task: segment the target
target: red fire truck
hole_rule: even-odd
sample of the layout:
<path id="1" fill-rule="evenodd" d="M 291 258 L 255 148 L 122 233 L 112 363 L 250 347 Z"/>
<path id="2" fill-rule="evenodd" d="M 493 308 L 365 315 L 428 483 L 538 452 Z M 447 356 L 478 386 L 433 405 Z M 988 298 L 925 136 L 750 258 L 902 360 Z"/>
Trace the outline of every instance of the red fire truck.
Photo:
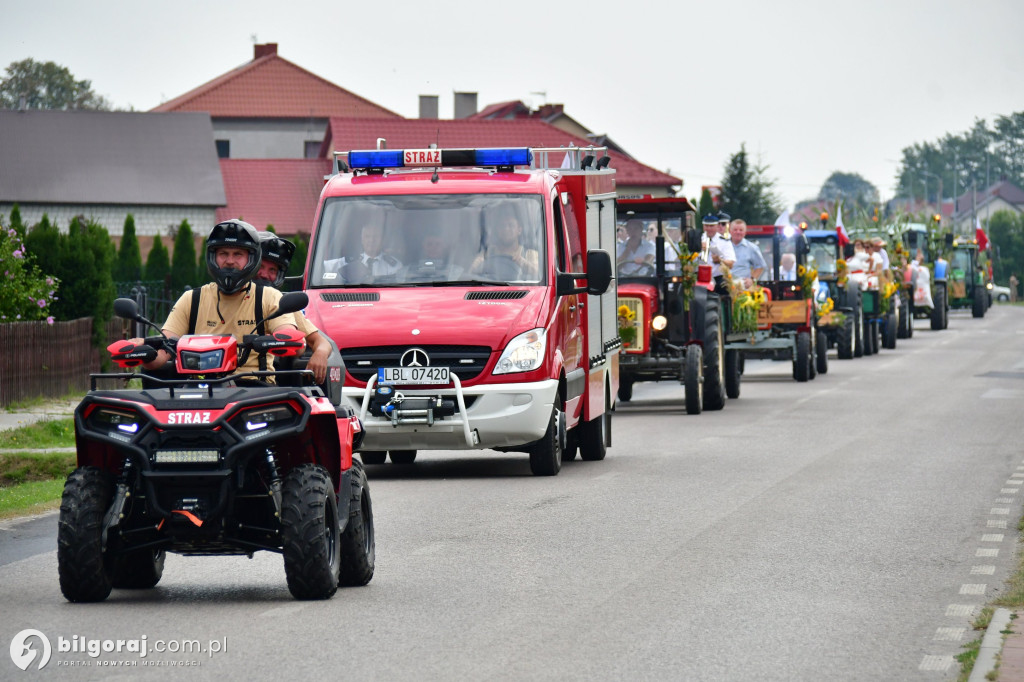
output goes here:
<path id="1" fill-rule="evenodd" d="M 310 320 L 337 342 L 345 362 L 344 399 L 359 413 L 365 432 L 361 453 L 365 463 L 412 463 L 418 450 L 487 449 L 528 452 L 533 474 L 553 475 L 578 452 L 583 460 L 602 460 L 611 441 L 611 416 L 618 385 L 618 337 L 611 255 L 615 247 L 615 177 L 604 148 L 430 149 L 352 151 L 335 155 L 335 170 L 322 191 L 304 279 Z"/>

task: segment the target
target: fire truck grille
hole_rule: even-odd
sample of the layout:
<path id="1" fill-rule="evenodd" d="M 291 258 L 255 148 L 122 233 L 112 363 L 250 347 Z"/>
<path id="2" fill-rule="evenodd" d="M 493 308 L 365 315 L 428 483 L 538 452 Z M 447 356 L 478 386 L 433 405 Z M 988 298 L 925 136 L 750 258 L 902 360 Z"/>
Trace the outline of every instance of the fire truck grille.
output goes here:
<path id="1" fill-rule="evenodd" d="M 618 297 L 617 309 L 625 306 L 632 314 L 632 320 L 625 329 L 633 328 L 633 333 L 622 334 L 624 319 L 619 315 L 618 322 L 620 335 L 623 339 L 624 350 L 628 352 L 646 352 L 644 333 L 644 312 L 641 298 L 630 297 Z"/>
<path id="2" fill-rule="evenodd" d="M 485 369 L 492 350 L 484 346 L 426 345 L 424 346 L 394 346 L 347 348 L 341 350 L 347 372 L 357 381 L 366 382 L 382 367 L 398 367 L 403 354 L 411 348 L 420 348 L 429 356 L 430 366 L 446 366 L 464 382 L 474 379 Z"/>
<path id="3" fill-rule="evenodd" d="M 328 302 L 355 302 L 378 301 L 380 298 L 379 292 L 357 292 L 355 293 L 327 293 L 321 294 L 321 300 Z"/>

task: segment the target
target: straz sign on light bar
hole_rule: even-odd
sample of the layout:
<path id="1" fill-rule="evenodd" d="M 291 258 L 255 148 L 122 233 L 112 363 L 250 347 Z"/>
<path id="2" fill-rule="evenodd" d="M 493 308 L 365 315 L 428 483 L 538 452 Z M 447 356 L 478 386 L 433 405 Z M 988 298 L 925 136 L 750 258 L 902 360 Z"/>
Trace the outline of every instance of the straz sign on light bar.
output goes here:
<path id="1" fill-rule="evenodd" d="M 404 150 L 403 162 L 405 166 L 441 166 L 441 149 L 421 149 L 417 150 Z"/>

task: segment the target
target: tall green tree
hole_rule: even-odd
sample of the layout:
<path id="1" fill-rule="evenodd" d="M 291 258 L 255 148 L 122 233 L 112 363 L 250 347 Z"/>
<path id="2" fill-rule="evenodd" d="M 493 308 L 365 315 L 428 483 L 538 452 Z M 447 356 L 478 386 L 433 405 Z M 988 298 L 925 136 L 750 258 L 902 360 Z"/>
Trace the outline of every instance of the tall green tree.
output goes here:
<path id="1" fill-rule="evenodd" d="M 21 239 L 25 238 L 27 231 L 22 219 L 19 206 L 16 202 L 12 207 L 10 215 L 9 226 L 16 231 Z"/>
<path id="2" fill-rule="evenodd" d="M 836 171 L 831 174 L 822 185 L 818 195 L 818 200 L 825 200 L 833 202 L 842 201 L 847 205 L 868 206 L 879 202 L 879 194 L 877 189 L 874 185 L 857 173 L 847 173 Z"/>
<path id="3" fill-rule="evenodd" d="M 89 80 L 77 80 L 66 67 L 50 62 L 39 62 L 29 58 L 13 62 L 6 68 L 6 75 L 0 82 L 0 108 L 13 109 L 21 108 L 22 104 L 28 109 L 53 109 L 59 110 L 78 109 L 107 110 L 111 108 L 109 101 L 95 93 Z"/>
<path id="4" fill-rule="evenodd" d="M 171 267 L 169 254 L 158 233 L 154 238 L 154 242 L 146 260 L 145 277 L 146 281 L 155 281 L 166 284 L 169 280 Z"/>
<path id="5" fill-rule="evenodd" d="M 174 251 L 171 264 L 170 281 L 172 291 L 179 292 L 183 290 L 185 286 L 192 286 L 196 284 L 196 253 L 193 234 L 191 227 L 187 220 L 183 220 L 177 229 L 174 239 Z"/>
<path id="6" fill-rule="evenodd" d="M 1015 274 L 1019 280 L 1024 280 L 1024 215 L 1009 210 L 1001 210 L 994 213 L 990 218 L 987 225 L 987 232 L 992 244 L 998 255 L 994 264 L 994 275 L 997 282 L 1008 286 L 1009 275 Z"/>
<path id="7" fill-rule="evenodd" d="M 713 213 L 715 210 L 714 203 L 710 191 L 706 188 L 704 188 L 701 193 L 697 209 L 698 210 L 697 221 L 699 224 L 703 216 Z"/>
<path id="8" fill-rule="evenodd" d="M 92 316 L 93 320 L 93 344 L 100 345 L 104 340 L 104 325 L 111 318 L 114 290 L 112 271 L 116 252 L 107 230 L 96 222 L 74 217 L 62 241 L 60 270 L 56 273 L 62 282 L 53 310 L 56 317 L 66 320 Z"/>
<path id="9" fill-rule="evenodd" d="M 772 224 L 781 212 L 782 201 L 777 195 L 774 188 L 774 181 L 767 176 L 768 165 L 752 164 L 743 144 L 739 151 L 731 156 L 724 172 L 721 210 L 736 218 L 740 218 L 751 224 Z"/>
<path id="10" fill-rule="evenodd" d="M 25 238 L 26 246 L 33 255 L 40 270 L 49 274 L 55 274 L 61 270 L 62 252 L 64 248 L 63 236 L 58 227 L 50 222 L 48 216 L 44 214 L 40 222 L 30 229 Z"/>
<path id="11" fill-rule="evenodd" d="M 119 282 L 134 282 L 142 279 L 142 263 L 140 249 L 135 226 L 133 214 L 128 214 L 125 219 L 115 272 L 115 280 Z"/>

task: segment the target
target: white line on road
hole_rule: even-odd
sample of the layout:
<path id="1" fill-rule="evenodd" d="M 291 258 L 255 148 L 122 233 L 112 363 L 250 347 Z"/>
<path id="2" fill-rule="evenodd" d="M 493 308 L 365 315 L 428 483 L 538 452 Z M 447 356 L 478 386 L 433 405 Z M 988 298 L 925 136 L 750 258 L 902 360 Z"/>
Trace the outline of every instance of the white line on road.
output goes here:
<path id="1" fill-rule="evenodd" d="M 987 588 L 987 584 L 962 584 L 959 591 L 959 594 L 964 595 L 984 595 Z"/>
<path id="2" fill-rule="evenodd" d="M 976 605 L 952 604 L 947 607 L 945 615 L 948 617 L 963 617 L 970 618 L 976 613 L 978 606 Z"/>
<path id="3" fill-rule="evenodd" d="M 992 565 L 977 565 L 972 567 L 970 571 L 971 575 L 994 575 L 996 566 Z"/>
<path id="4" fill-rule="evenodd" d="M 964 628 L 948 627 L 938 627 L 933 640 L 936 641 L 959 641 L 961 640 L 966 629 Z"/>
<path id="5" fill-rule="evenodd" d="M 925 655 L 922 660 L 918 670 L 925 671 L 946 671 L 952 666 L 954 658 L 949 655 Z"/>
<path id="6" fill-rule="evenodd" d="M 981 538 L 981 542 L 1002 542 L 1004 538 L 1004 534 L 983 534 Z"/>
<path id="7" fill-rule="evenodd" d="M 991 520 L 991 519 L 987 521 L 987 527 L 992 528 L 996 528 L 1007 529 L 1007 520 Z"/>
<path id="8" fill-rule="evenodd" d="M 1000 550 L 996 549 L 978 548 L 976 551 L 976 557 L 997 557 Z"/>

